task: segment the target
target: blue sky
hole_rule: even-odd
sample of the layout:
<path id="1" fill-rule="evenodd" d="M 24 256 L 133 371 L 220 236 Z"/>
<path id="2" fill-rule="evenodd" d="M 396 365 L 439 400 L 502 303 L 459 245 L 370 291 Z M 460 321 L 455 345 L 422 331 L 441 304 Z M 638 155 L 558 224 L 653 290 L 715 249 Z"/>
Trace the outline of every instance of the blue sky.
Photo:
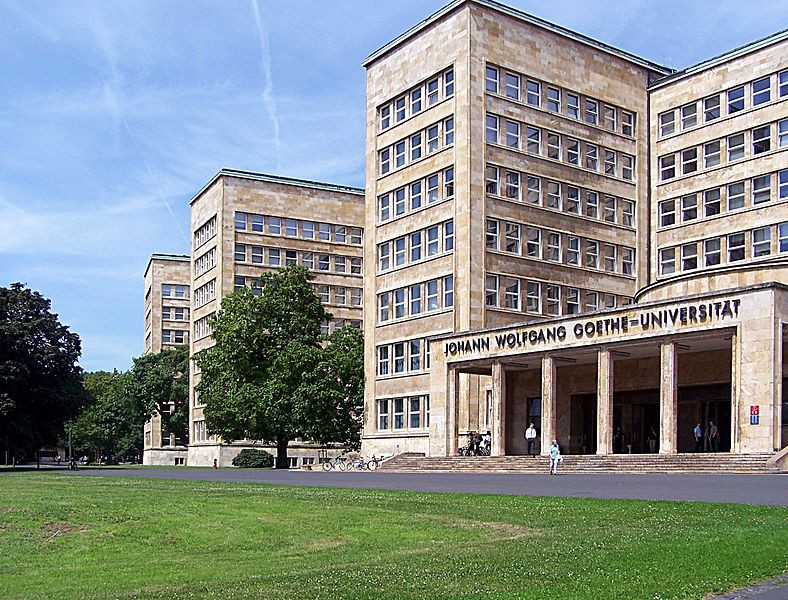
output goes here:
<path id="1" fill-rule="evenodd" d="M 188 252 L 188 200 L 219 168 L 228 167 L 362 186 L 364 167 L 364 70 L 359 65 L 366 56 L 446 3 L 434 0 L 251 0 L 24 1 L 0 0 L 0 219 L 0 286 L 20 280 L 52 299 L 55 312 L 82 338 L 84 369 L 126 369 L 142 350 L 143 272 L 151 252 Z M 509 0 L 509 4 L 675 69 L 685 67 L 788 26 L 788 3 L 770 0 L 714 1 Z"/>

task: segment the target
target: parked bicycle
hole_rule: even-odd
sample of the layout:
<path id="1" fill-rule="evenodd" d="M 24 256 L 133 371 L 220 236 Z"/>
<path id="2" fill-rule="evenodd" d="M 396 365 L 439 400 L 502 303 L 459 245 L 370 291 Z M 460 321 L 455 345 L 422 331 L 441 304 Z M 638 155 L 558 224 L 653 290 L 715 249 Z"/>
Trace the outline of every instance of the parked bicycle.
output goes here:
<path id="1" fill-rule="evenodd" d="M 337 469 L 340 471 L 346 471 L 346 462 L 342 455 L 340 455 L 328 461 L 324 462 L 322 466 L 324 471 L 329 471 L 333 469 Z"/>

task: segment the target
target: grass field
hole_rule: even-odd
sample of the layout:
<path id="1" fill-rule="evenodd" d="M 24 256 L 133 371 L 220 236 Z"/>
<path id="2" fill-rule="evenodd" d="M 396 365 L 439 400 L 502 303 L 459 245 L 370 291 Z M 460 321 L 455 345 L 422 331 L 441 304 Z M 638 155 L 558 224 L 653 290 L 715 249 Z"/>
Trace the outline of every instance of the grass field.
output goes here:
<path id="1" fill-rule="evenodd" d="M 327 598 L 427 598 L 466 597 L 548 599 L 618 598 L 633 599 L 700 598 L 788 571 L 788 508 L 733 505 L 434 494 L 408 492 L 278 487 L 261 485 L 143 479 L 74 477 L 53 473 L 7 473 L 0 474 L 0 596 L 4 598 Z"/>

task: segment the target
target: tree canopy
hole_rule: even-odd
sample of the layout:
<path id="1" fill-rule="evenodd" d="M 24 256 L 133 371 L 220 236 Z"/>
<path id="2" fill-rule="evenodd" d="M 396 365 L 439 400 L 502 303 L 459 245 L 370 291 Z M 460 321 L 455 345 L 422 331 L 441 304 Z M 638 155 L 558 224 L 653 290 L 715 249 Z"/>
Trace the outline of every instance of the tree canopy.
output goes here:
<path id="1" fill-rule="evenodd" d="M 81 381 L 81 370 L 78 365 L 81 349 L 79 337 L 58 320 L 58 315 L 52 313 L 50 300 L 20 283 L 15 283 L 8 287 L 0 287 L 0 447 L 23 456 L 32 456 L 43 444 L 56 442 L 63 429 L 63 422 L 74 416 L 85 399 Z"/>
<path id="2" fill-rule="evenodd" d="M 224 298 L 220 310 L 212 322 L 215 346 L 194 356 L 202 374 L 197 390 L 205 405 L 206 428 L 228 440 L 260 440 L 277 445 L 277 468 L 287 468 L 287 443 L 300 436 L 319 443 L 358 444 L 363 399 L 363 351 L 360 331 L 342 328 L 327 338 L 321 334 L 321 323 L 332 318 L 324 309 L 310 282 L 313 276 L 303 267 L 293 266 L 261 276 L 259 283 L 262 290 L 258 296 L 246 287 Z"/>

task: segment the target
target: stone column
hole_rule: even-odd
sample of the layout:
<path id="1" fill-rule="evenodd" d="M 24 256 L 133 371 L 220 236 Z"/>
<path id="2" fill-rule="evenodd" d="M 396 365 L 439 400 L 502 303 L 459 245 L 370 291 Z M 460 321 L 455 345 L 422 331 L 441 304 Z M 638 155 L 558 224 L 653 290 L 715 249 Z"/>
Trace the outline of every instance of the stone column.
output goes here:
<path id="1" fill-rule="evenodd" d="M 676 346 L 675 342 L 663 342 L 660 347 L 660 427 L 659 454 L 675 454 L 677 450 L 677 400 L 678 378 L 678 364 Z"/>
<path id="2" fill-rule="evenodd" d="M 506 371 L 500 361 L 495 361 L 492 366 L 492 401 L 493 405 L 491 431 L 491 456 L 501 456 L 505 455 L 505 425 L 506 403 Z"/>
<path id="3" fill-rule="evenodd" d="M 605 348 L 598 351 L 597 384 L 597 445 L 596 454 L 601 455 L 612 454 L 613 420 L 614 369 L 613 359 L 610 350 Z"/>
<path id="4" fill-rule="evenodd" d="M 448 371 L 446 395 L 446 456 L 456 456 L 458 453 L 458 411 L 459 379 L 459 373 L 457 369 L 450 367 Z"/>
<path id="5" fill-rule="evenodd" d="M 542 398 L 542 416 L 541 445 L 543 454 L 548 454 L 552 440 L 556 434 L 556 388 L 557 388 L 555 359 L 551 356 L 547 355 L 542 358 L 542 369 L 541 373 L 542 381 L 542 388 L 541 392 Z"/>

